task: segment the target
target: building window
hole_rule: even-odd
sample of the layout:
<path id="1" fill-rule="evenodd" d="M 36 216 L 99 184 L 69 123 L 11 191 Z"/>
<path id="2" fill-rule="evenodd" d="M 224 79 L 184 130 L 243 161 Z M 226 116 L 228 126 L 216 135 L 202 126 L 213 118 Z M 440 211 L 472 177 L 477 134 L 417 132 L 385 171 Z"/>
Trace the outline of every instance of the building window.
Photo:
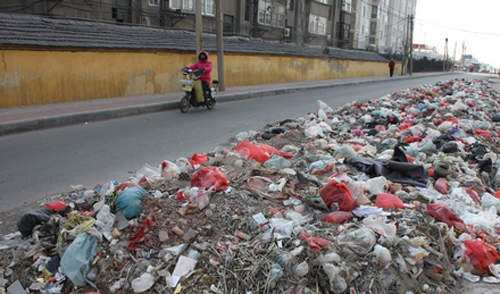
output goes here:
<path id="1" fill-rule="evenodd" d="M 326 35 L 326 27 L 327 19 L 324 17 L 319 16 L 312 14 L 310 14 L 309 19 L 309 32 L 315 34 L 322 35 Z"/>
<path id="2" fill-rule="evenodd" d="M 362 16 L 365 17 L 366 15 L 366 6 L 363 6 L 363 11 Z"/>
<path id="3" fill-rule="evenodd" d="M 285 10 L 284 5 L 277 4 L 270 1 L 264 1 L 260 0 L 259 3 L 258 19 L 258 23 L 268 25 L 280 27 L 284 27 Z"/>
<path id="4" fill-rule="evenodd" d="M 322 4 L 327 4 L 328 0 L 315 0 L 315 2 L 324 3 Z"/>
<path id="5" fill-rule="evenodd" d="M 293 11 L 294 7 L 294 0 L 287 0 L 287 4 L 286 5 L 288 10 Z"/>
<path id="6" fill-rule="evenodd" d="M 361 34 L 361 36 L 364 36 L 365 34 L 365 27 L 366 26 L 362 25 Z"/>
<path id="7" fill-rule="evenodd" d="M 245 12 L 244 19 L 245 21 L 249 21 L 250 19 L 250 0 L 246 0 L 245 3 Z"/>
<path id="8" fill-rule="evenodd" d="M 152 6 L 158 6 L 158 1 L 160 0 L 149 0 L 149 5 Z"/>
<path id="9" fill-rule="evenodd" d="M 378 7 L 377 5 L 373 5 L 372 7 L 372 11 L 371 18 L 377 18 Z"/>
<path id="10" fill-rule="evenodd" d="M 202 14 L 205 15 L 214 16 L 215 14 L 215 0 L 202 0 Z"/>
<path id="11" fill-rule="evenodd" d="M 342 11 L 346 12 L 351 13 L 351 4 L 352 0 L 343 0 L 342 3 Z"/>
<path id="12" fill-rule="evenodd" d="M 195 7 L 195 0 L 170 0 L 170 3 L 169 8 L 172 9 L 180 9 L 186 11 L 194 11 Z M 202 13 L 203 15 L 207 15 L 214 16 L 215 14 L 215 0 L 202 0 Z M 159 1 L 157 0 L 149 0 L 150 2 L 153 1 Z"/>

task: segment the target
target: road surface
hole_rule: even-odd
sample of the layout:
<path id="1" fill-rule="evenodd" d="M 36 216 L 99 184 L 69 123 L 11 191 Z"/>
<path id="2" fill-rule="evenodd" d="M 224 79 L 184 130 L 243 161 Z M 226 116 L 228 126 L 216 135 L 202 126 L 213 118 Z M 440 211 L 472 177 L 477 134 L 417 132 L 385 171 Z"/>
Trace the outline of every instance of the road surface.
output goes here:
<path id="1" fill-rule="evenodd" d="M 355 100 L 361 101 L 376 98 L 395 91 L 423 84 L 429 84 L 455 77 L 465 77 L 488 78 L 484 76 L 476 76 L 469 74 L 450 75 L 372 83 L 245 100 L 218 104 L 214 110 L 199 109 L 183 114 L 178 111 L 169 111 L 87 124 L 0 137 L 0 199 L 2 203 L 0 210 L 4 211 L 25 205 L 51 195 L 69 192 L 72 185 L 82 184 L 88 187 L 114 179 L 121 181 L 125 180 L 146 163 L 157 165 L 166 159 L 173 161 L 180 157 L 189 157 L 194 153 L 208 152 L 243 131 L 262 129 L 267 124 L 290 118 L 298 117 L 317 110 L 317 100 L 322 100 L 334 108 Z"/>

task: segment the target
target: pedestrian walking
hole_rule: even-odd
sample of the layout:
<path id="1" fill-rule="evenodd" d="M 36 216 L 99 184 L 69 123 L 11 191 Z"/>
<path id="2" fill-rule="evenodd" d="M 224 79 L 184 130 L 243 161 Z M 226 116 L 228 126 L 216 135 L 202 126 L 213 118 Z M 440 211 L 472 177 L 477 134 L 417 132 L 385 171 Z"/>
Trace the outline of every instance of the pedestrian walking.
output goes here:
<path id="1" fill-rule="evenodd" d="M 395 63 L 392 58 L 389 63 L 390 75 L 390 77 L 392 77 L 394 72 L 395 64 Z"/>

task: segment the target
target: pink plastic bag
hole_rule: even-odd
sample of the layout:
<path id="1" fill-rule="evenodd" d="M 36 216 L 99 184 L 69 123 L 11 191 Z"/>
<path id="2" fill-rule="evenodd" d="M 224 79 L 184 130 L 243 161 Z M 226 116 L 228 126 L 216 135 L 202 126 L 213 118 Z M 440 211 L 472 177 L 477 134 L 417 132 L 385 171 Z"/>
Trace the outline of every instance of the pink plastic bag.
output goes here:
<path id="1" fill-rule="evenodd" d="M 500 259 L 500 254 L 496 251 L 495 247 L 481 240 L 468 240 L 464 242 L 466 248 L 465 253 L 469 260 L 476 270 L 479 270 L 486 274 L 489 274 L 489 269 L 488 267 L 498 259 Z"/>
<path id="2" fill-rule="evenodd" d="M 451 226 L 458 228 L 464 231 L 465 231 L 465 227 L 463 223 L 446 205 L 442 204 L 430 204 L 427 210 L 430 214 L 439 221 L 444 222 Z"/>
<path id="3" fill-rule="evenodd" d="M 343 223 L 347 221 L 351 218 L 353 217 L 353 216 L 352 212 L 348 211 L 334 211 L 325 216 L 322 220 L 323 222 L 332 223 Z"/>
<path id="4" fill-rule="evenodd" d="M 437 191 L 444 195 L 448 195 L 449 193 L 448 186 L 448 182 L 446 178 L 441 177 L 435 182 L 434 187 Z"/>
<path id="5" fill-rule="evenodd" d="M 394 207 L 398 209 L 404 209 L 404 204 L 402 200 L 397 196 L 392 194 L 386 193 L 379 193 L 375 201 L 374 205 L 380 208 L 389 209 L 393 208 Z"/>
<path id="6" fill-rule="evenodd" d="M 220 169 L 214 166 L 207 166 L 209 167 L 204 167 L 196 171 L 193 175 L 191 181 L 191 186 L 196 187 L 202 187 L 208 190 L 213 186 L 215 187 L 215 191 L 223 191 L 229 187 L 227 179 Z"/>
<path id="7" fill-rule="evenodd" d="M 337 183 L 336 180 L 332 180 L 324 186 L 323 186 L 319 193 L 322 199 L 328 208 L 333 203 L 339 203 L 339 209 L 343 211 L 350 211 L 357 207 L 356 203 L 352 196 L 352 195 L 345 182 L 341 182 Z"/>

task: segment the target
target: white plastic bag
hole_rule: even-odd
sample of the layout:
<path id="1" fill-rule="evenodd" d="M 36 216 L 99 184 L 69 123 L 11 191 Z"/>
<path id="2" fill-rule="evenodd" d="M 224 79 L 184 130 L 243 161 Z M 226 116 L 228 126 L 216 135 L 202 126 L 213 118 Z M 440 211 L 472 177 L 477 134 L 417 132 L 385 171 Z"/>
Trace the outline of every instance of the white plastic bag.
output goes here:
<path id="1" fill-rule="evenodd" d="M 391 261 L 392 260 L 390 252 L 388 249 L 378 244 L 376 244 L 374 248 L 374 254 L 377 261 L 379 265 L 386 267 Z"/>

